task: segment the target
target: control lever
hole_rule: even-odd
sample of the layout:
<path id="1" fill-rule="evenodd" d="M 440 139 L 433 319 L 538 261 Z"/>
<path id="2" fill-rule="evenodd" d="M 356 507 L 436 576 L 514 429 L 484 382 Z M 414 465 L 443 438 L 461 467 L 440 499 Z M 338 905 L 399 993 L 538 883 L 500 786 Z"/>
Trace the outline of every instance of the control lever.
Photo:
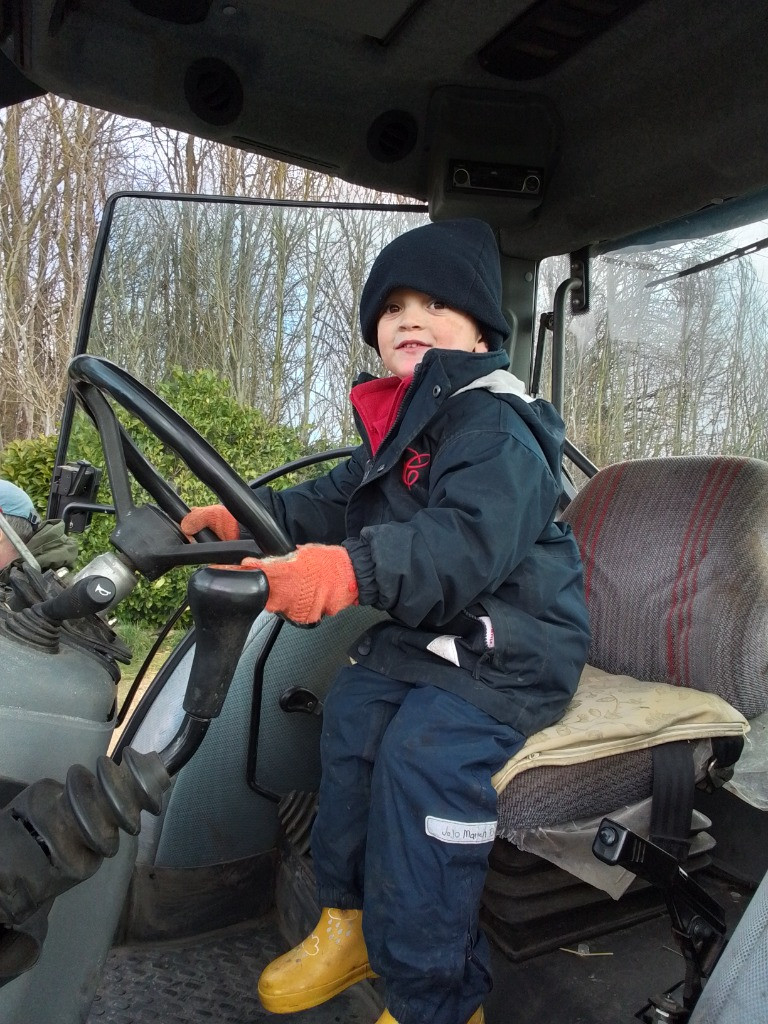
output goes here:
<path id="1" fill-rule="evenodd" d="M 115 584 L 105 576 L 92 576 L 83 578 L 57 595 L 38 604 L 32 610 L 52 624 L 60 624 L 68 619 L 79 619 L 91 614 L 100 612 L 109 606 L 114 599 L 116 592 Z"/>
<path id="2" fill-rule="evenodd" d="M 265 606 L 268 595 L 268 585 L 266 577 L 262 572 L 233 570 L 205 567 L 193 574 L 188 583 L 188 601 L 195 625 L 196 649 L 183 705 L 186 712 L 198 718 L 211 719 L 219 715 L 231 680 L 254 618 Z"/>
<path id="3" fill-rule="evenodd" d="M 115 598 L 116 592 L 115 584 L 105 576 L 91 576 L 79 580 L 55 596 L 12 614 L 2 621 L 2 627 L 5 632 L 17 639 L 53 654 L 58 653 L 60 629 L 62 623 L 70 619 L 80 619 L 108 608 Z"/>
<path id="4" fill-rule="evenodd" d="M 170 776 L 178 772 L 199 746 L 213 718 L 219 715 L 238 661 L 254 618 L 265 606 L 269 591 L 266 577 L 262 572 L 221 569 L 208 566 L 198 570 L 189 580 L 187 598 L 195 625 L 196 645 L 183 705 L 185 716 L 177 733 L 160 755 Z"/>
<path id="5" fill-rule="evenodd" d="M 95 873 L 104 858 L 114 856 L 119 846 L 119 830 L 138 835 L 142 810 L 159 815 L 164 792 L 170 787 L 171 777 L 190 759 L 202 740 L 211 721 L 220 711 L 253 619 L 265 606 L 269 587 L 264 573 L 205 568 L 196 571 L 188 583 L 188 598 L 197 629 L 197 645 L 184 702 L 185 717 L 174 739 L 158 754 L 124 749 L 120 765 L 106 756 L 98 757 L 95 775 L 81 764 L 70 767 L 65 784 L 42 778 L 21 791 L 0 815 L 0 986 L 32 967 L 38 958 L 46 928 L 44 918 L 54 898 Z M 39 621 L 52 625 L 72 616 L 73 609 L 93 610 L 93 602 L 110 601 L 115 589 L 108 579 L 95 577 L 78 582 L 71 590 L 36 606 Z"/>

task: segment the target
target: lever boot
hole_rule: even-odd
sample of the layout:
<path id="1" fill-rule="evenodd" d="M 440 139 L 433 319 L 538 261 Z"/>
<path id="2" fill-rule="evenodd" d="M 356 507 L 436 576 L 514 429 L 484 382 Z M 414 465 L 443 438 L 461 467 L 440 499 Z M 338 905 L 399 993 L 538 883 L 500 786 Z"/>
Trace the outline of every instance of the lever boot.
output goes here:
<path id="1" fill-rule="evenodd" d="M 319 921 L 313 932 L 298 945 L 269 964 L 261 974 L 258 985 L 258 995 L 265 1009 L 274 1013 L 290 1013 L 307 1009 L 321 1004 L 360 980 L 377 976 L 370 966 L 362 931 L 362 911 L 324 908 Z"/>
<path id="2" fill-rule="evenodd" d="M 468 1024 L 485 1024 L 485 1019 L 482 1004 L 473 1014 L 467 1023 Z M 375 1024 L 397 1024 L 397 1022 L 385 1008 L 384 1012 Z"/>

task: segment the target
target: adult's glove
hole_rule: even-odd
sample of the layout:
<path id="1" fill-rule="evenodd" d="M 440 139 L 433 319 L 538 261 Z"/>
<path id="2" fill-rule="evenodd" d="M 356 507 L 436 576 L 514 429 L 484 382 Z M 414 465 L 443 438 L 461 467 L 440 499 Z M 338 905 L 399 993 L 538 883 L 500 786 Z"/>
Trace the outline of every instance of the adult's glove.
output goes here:
<path id="1" fill-rule="evenodd" d="M 220 503 L 208 506 L 200 507 L 193 507 L 187 515 L 181 520 L 180 527 L 185 536 L 191 538 L 205 527 L 209 528 L 215 533 L 219 540 L 226 541 L 240 540 L 240 527 L 234 516 Z"/>
<path id="2" fill-rule="evenodd" d="M 308 544 L 298 546 L 296 550 L 288 555 L 262 558 L 245 558 L 239 566 L 221 566 L 221 568 L 258 569 L 266 574 L 269 585 L 269 595 L 266 605 L 268 611 L 280 613 L 297 624 L 306 625 L 317 623 L 324 615 L 333 615 L 345 608 L 358 602 L 358 586 L 350 558 L 344 547 L 335 545 Z"/>

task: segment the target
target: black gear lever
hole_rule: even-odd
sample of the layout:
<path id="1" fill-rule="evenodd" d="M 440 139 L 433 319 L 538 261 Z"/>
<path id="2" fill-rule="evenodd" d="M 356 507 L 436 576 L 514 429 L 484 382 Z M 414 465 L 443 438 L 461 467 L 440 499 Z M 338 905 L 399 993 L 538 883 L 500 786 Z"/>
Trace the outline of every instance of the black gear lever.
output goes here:
<path id="1" fill-rule="evenodd" d="M 188 600 L 196 631 L 196 648 L 189 681 L 184 701 L 184 710 L 195 717 L 211 719 L 219 715 L 231 680 L 251 626 L 257 613 L 264 609 L 268 595 L 268 583 L 263 573 L 258 571 L 233 569 L 217 569 L 209 567 L 199 570 L 191 577 L 188 586 Z"/>
<path id="2" fill-rule="evenodd" d="M 70 619 L 80 619 L 107 609 L 115 598 L 116 588 L 111 580 L 102 575 L 83 578 L 53 597 L 17 612 L 5 619 L 2 624 L 4 631 L 17 639 L 54 654 L 59 651 L 60 624 Z"/>
<path id="3" fill-rule="evenodd" d="M 191 577 L 188 587 L 189 602 L 197 630 L 197 645 L 184 702 L 185 717 L 175 737 L 162 752 L 142 754 L 127 747 L 119 765 L 106 756 L 98 757 L 95 775 L 81 764 L 70 767 L 64 786 L 51 779 L 41 779 L 25 788 L 0 814 L 0 985 L 34 966 L 47 928 L 37 919 L 34 930 L 24 925 L 36 915 L 45 915 L 54 898 L 95 873 L 104 858 L 114 856 L 119 846 L 119 830 L 138 835 L 142 809 L 158 815 L 172 776 L 190 759 L 204 737 L 211 720 L 219 714 L 253 619 L 265 606 L 269 585 L 261 572 L 202 568 Z M 88 599 L 87 585 L 64 602 L 65 594 L 43 603 L 52 622 L 74 602 Z"/>
<path id="4" fill-rule="evenodd" d="M 188 583 L 188 600 L 196 631 L 196 647 L 183 704 L 186 715 L 176 735 L 159 755 L 170 774 L 175 774 L 192 755 L 202 741 L 211 720 L 219 715 L 235 669 L 253 620 L 264 607 L 268 596 L 268 584 L 265 575 L 258 571 L 206 567 L 193 574 Z"/>

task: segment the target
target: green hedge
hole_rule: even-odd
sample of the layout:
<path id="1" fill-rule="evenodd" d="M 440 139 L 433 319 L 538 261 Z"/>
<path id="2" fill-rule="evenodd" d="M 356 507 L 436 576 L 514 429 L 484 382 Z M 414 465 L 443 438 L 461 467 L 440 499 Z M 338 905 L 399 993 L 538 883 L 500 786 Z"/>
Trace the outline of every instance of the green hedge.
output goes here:
<path id="1" fill-rule="evenodd" d="M 157 393 L 191 423 L 246 481 L 305 454 L 309 451 L 296 432 L 287 427 L 270 425 L 258 410 L 239 405 L 232 395 L 230 385 L 209 371 L 186 372 L 175 368 L 170 379 L 157 387 Z M 27 492 L 42 514 L 45 510 L 54 467 L 57 436 L 10 442 L 0 455 L 0 475 L 14 482 Z M 159 628 L 184 599 L 189 569 L 176 569 L 152 583 L 142 580 L 132 594 L 120 604 L 117 613 L 120 620 L 153 629 Z M 207 504 L 218 500 L 199 480 L 138 421 L 120 411 L 119 418 L 148 459 L 171 484 L 189 506 Z M 104 466 L 100 442 L 93 426 L 81 412 L 75 418 L 68 456 L 70 460 L 85 459 L 97 466 Z M 87 564 L 94 555 L 110 549 L 108 538 L 115 523 L 111 516 L 95 515 L 86 532 L 78 537 L 81 549 L 78 567 Z M 112 504 L 108 483 L 104 472 L 97 500 L 104 504 Z M 136 486 L 133 497 L 138 504 L 150 499 Z M 276 483 L 276 487 L 288 486 L 296 478 L 286 478 Z"/>

